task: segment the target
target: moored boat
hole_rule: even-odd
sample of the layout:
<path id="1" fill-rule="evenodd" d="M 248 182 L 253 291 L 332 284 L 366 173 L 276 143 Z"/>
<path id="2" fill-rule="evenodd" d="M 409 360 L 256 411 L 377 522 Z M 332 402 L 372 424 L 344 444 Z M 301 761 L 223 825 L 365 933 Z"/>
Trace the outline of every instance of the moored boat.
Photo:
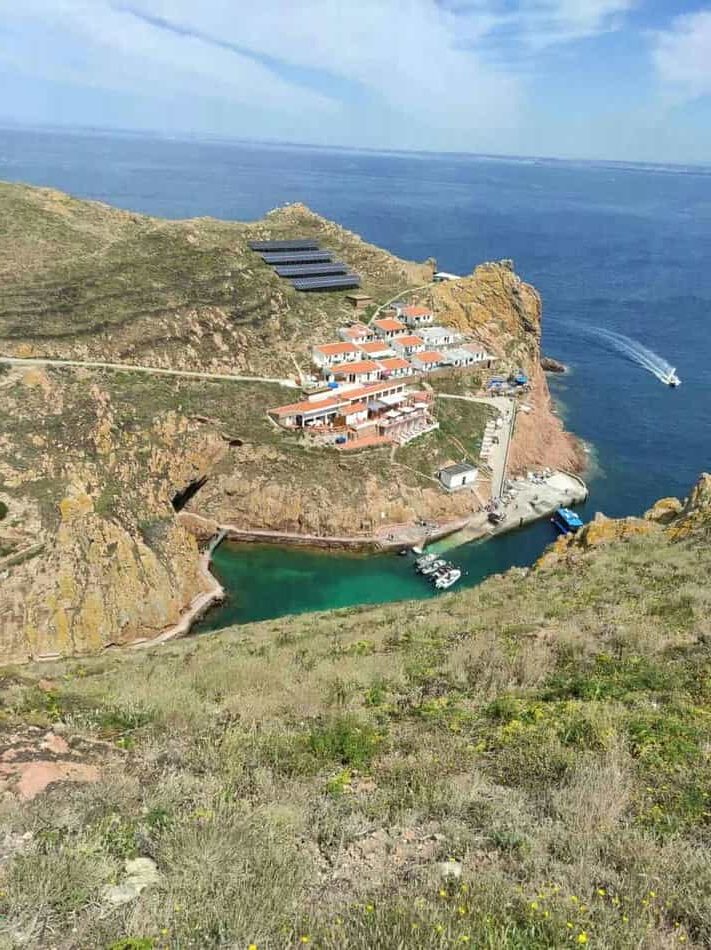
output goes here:
<path id="1" fill-rule="evenodd" d="M 568 534 L 577 532 L 583 526 L 583 522 L 575 512 L 568 508 L 558 508 L 554 514 L 551 520 L 557 531 L 561 534 Z"/>
<path id="2" fill-rule="evenodd" d="M 421 569 L 421 573 L 426 576 L 430 576 L 447 567 L 447 562 L 442 559 L 437 559 L 432 562 Z"/>
<path id="3" fill-rule="evenodd" d="M 435 587 L 440 590 L 448 589 L 452 586 L 461 578 L 462 574 L 461 570 L 455 567 L 450 566 L 450 567 L 438 573 L 438 575 L 435 581 Z"/>
<path id="4" fill-rule="evenodd" d="M 422 573 L 424 569 L 434 563 L 437 559 L 437 554 L 429 553 L 418 557 L 415 563 L 415 568 L 417 571 Z"/>

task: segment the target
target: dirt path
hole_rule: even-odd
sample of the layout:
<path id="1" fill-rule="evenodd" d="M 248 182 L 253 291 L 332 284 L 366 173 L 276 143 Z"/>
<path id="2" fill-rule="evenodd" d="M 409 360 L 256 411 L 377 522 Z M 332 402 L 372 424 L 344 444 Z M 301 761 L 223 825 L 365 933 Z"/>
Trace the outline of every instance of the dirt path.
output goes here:
<path id="1" fill-rule="evenodd" d="M 56 366 L 79 367 L 95 369 L 105 369 L 123 372 L 130 372 L 178 377 L 211 380 L 224 380 L 238 382 L 256 382 L 276 384 L 288 388 L 295 389 L 299 387 L 293 380 L 256 376 L 169 369 L 138 364 L 130 364 L 96 361 L 73 360 L 46 358 L 24 358 L 0 356 L 0 364 L 4 363 L 19 366 Z"/>

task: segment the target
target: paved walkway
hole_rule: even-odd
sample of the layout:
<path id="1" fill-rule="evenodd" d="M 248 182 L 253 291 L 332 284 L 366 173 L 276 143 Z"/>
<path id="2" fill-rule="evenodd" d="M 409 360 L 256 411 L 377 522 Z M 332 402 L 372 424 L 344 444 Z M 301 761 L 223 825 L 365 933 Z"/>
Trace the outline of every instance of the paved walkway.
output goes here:
<path id="1" fill-rule="evenodd" d="M 179 370 L 136 364 L 117 363 L 100 361 L 75 360 L 33 357 L 27 358 L 0 356 L 0 363 L 22 366 L 54 366 L 77 367 L 96 369 L 106 369 L 116 371 L 142 373 L 150 375 L 162 375 L 183 378 L 190 378 L 210 380 L 224 380 L 238 382 L 256 382 L 276 384 L 287 388 L 298 389 L 298 385 L 295 381 L 287 379 L 245 375 Z"/>

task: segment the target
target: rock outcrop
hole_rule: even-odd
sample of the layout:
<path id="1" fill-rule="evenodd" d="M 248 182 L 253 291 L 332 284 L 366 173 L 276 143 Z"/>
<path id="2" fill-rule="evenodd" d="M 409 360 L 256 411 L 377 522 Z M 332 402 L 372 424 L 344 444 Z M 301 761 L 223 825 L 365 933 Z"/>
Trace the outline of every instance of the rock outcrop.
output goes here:
<path id="1" fill-rule="evenodd" d="M 575 560 L 604 545 L 632 540 L 641 536 L 658 534 L 661 542 L 677 542 L 689 539 L 702 540 L 711 533 L 711 475 L 703 474 L 684 502 L 674 498 L 664 498 L 657 502 L 642 518 L 634 517 L 615 519 L 608 518 L 600 513 L 575 534 L 564 535 L 548 548 L 538 562 L 538 567 L 550 567 L 566 561 Z"/>

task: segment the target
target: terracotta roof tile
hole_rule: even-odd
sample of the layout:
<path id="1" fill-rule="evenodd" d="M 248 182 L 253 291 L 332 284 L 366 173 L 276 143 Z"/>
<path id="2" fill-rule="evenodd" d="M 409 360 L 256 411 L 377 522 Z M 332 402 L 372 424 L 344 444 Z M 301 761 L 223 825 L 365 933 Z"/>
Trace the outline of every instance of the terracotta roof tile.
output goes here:
<path id="1" fill-rule="evenodd" d="M 372 360 L 361 360 L 340 365 L 329 370 L 333 375 L 340 375 L 361 374 L 375 372 L 379 371 L 379 363 Z"/>
<path id="2" fill-rule="evenodd" d="M 394 319 L 387 318 L 373 321 L 373 324 L 379 328 L 386 331 L 406 330 L 408 328 L 401 321 Z"/>
<path id="3" fill-rule="evenodd" d="M 313 350 L 317 351 L 323 355 L 328 356 L 350 353 L 357 353 L 358 351 L 357 347 L 352 343 L 344 341 L 342 342 L 330 343 L 313 346 Z"/>

